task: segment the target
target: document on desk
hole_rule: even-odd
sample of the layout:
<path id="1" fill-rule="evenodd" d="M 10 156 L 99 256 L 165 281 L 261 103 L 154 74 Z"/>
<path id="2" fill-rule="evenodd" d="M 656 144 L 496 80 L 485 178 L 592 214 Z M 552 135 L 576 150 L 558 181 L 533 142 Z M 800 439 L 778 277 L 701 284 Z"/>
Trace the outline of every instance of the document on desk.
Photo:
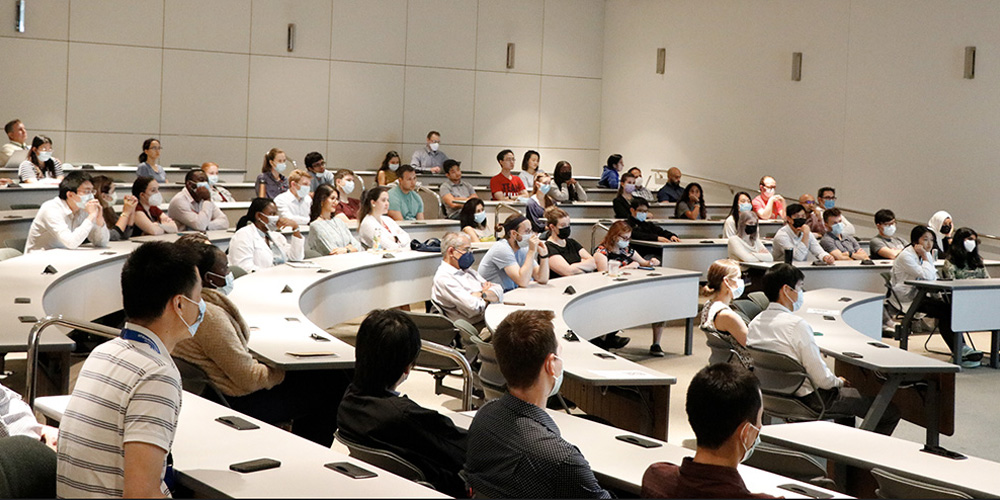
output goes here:
<path id="1" fill-rule="evenodd" d="M 318 268 L 319 266 L 318 264 L 313 262 L 307 261 L 287 261 L 286 263 L 289 267 L 298 268 Z"/>
<path id="2" fill-rule="evenodd" d="M 617 379 L 651 379 L 656 377 L 652 374 L 637 370 L 590 370 L 591 373 L 604 378 Z"/>
<path id="3" fill-rule="evenodd" d="M 830 316 L 839 316 L 841 312 L 837 310 L 825 309 L 813 308 L 809 308 L 805 311 L 809 314 L 812 314 Z"/>

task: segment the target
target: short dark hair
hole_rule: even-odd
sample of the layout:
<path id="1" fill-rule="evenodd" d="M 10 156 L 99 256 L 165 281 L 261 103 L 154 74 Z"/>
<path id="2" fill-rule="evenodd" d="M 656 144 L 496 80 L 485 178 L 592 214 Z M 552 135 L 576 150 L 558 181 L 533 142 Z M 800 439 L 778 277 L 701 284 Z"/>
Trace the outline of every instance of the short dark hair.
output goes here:
<path id="1" fill-rule="evenodd" d="M 197 259 L 196 265 L 200 276 L 204 277 L 206 273 L 211 272 L 215 267 L 219 259 L 227 259 L 226 254 L 220 249 L 213 244 L 202 233 L 187 233 L 176 240 L 174 244 L 180 246 L 190 249 Z"/>
<path id="2" fill-rule="evenodd" d="M 876 224 L 884 224 L 896 219 L 895 215 L 893 211 L 889 209 L 879 209 L 874 215 L 874 220 Z"/>
<path id="3" fill-rule="evenodd" d="M 199 174 L 206 175 L 204 171 L 199 168 L 191 169 L 186 172 L 184 179 L 185 183 L 190 182 L 196 182 L 195 177 Z"/>
<path id="4" fill-rule="evenodd" d="M 161 241 L 144 243 L 131 252 L 123 267 L 121 281 L 123 305 L 126 316 L 129 320 L 151 321 L 161 316 L 172 298 L 179 294 L 188 296 L 200 279 L 196 270 L 198 259 L 190 247 Z"/>
<path id="5" fill-rule="evenodd" d="M 497 155 L 497 160 L 498 162 L 502 162 L 505 156 L 509 153 L 513 155 L 513 151 L 509 149 L 505 149 L 500 151 Z"/>
<path id="6" fill-rule="evenodd" d="M 304 164 L 307 169 L 311 167 L 316 163 L 324 159 L 322 154 L 314 151 L 307 154 L 304 158 Z"/>
<path id="7" fill-rule="evenodd" d="M 607 166 L 611 166 L 616 164 L 620 162 L 622 160 L 623 156 L 620 154 L 614 154 L 609 156 L 607 162 Z"/>
<path id="8" fill-rule="evenodd" d="M 408 164 L 402 164 L 396 169 L 396 174 L 397 178 L 401 179 L 405 173 L 410 172 L 416 172 L 416 169 L 412 165 Z"/>
<path id="9" fill-rule="evenodd" d="M 421 341 L 419 332 L 414 322 L 403 312 L 393 309 L 383 310 L 377 309 L 370 312 L 360 325 L 356 338 L 354 384 L 362 393 L 376 395 L 384 392 L 399 380 L 402 375 L 415 361 L 420 351 Z"/>
<path id="10" fill-rule="evenodd" d="M 21 123 L 21 119 L 14 119 L 5 124 L 4 129 L 5 133 L 10 134 L 12 133 L 17 125 Z"/>
<path id="11" fill-rule="evenodd" d="M 820 188 L 817 193 L 817 198 L 822 198 L 824 193 L 828 191 L 829 191 L 834 195 L 836 195 L 836 190 L 832 187 L 826 186 Z"/>
<path id="12" fill-rule="evenodd" d="M 764 292 L 770 302 L 777 302 L 782 288 L 785 284 L 792 288 L 805 278 L 801 270 L 790 264 L 782 263 L 771 266 L 765 273 L 763 277 L 763 284 Z"/>
<path id="13" fill-rule="evenodd" d="M 492 340 L 500 370 L 506 380 L 509 387 L 526 388 L 534 383 L 548 355 L 557 352 L 557 341 L 555 337 L 552 321 L 554 312 L 546 310 L 520 310 L 510 313 L 498 326 Z"/>
<path id="14" fill-rule="evenodd" d="M 141 193 L 145 192 L 145 191 L 150 183 L 155 180 L 153 177 L 143 176 L 139 176 L 133 183 L 131 191 L 133 195 L 138 198 Z"/>
<path id="15" fill-rule="evenodd" d="M 75 193 L 84 182 L 91 182 L 91 176 L 87 173 L 78 171 L 74 171 L 67 174 L 60 183 L 58 197 L 63 200 L 67 200 L 67 193 L 71 191 Z"/>
<path id="16" fill-rule="evenodd" d="M 838 208 L 834 207 L 826 210 L 823 213 L 823 221 L 825 222 L 834 217 L 841 216 L 842 212 Z"/>
<path id="17" fill-rule="evenodd" d="M 686 409 L 688 420 L 697 439 L 697 446 L 715 450 L 721 447 L 745 421 L 754 424 L 762 404 L 759 381 L 753 374 L 741 366 L 725 363 L 719 363 L 702 368 L 693 378 L 688 388 L 686 402 Z"/>
<path id="18" fill-rule="evenodd" d="M 453 167 L 459 167 L 460 169 L 461 162 L 453 159 L 449 159 L 444 161 L 442 167 L 445 174 L 449 173 Z"/>
<path id="19" fill-rule="evenodd" d="M 629 206 L 633 209 L 638 210 L 639 207 L 646 206 L 648 209 L 650 205 L 648 200 L 644 198 L 636 196 L 633 196 Z"/>
<path id="20" fill-rule="evenodd" d="M 786 214 L 790 219 L 792 215 L 805 211 L 804 206 L 798 203 L 793 203 L 788 205 L 786 209 Z"/>
<path id="21" fill-rule="evenodd" d="M 434 135 L 438 135 L 440 138 L 440 133 L 437 131 L 433 130 L 429 132 L 428 133 L 426 137 L 428 139 L 429 139 Z"/>

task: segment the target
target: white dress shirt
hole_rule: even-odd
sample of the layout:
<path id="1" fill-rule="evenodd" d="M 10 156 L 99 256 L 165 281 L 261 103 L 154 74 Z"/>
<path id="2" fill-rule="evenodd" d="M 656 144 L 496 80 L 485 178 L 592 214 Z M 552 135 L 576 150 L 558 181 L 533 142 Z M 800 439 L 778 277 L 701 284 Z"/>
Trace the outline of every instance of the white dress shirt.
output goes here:
<path id="1" fill-rule="evenodd" d="M 483 298 L 471 295 L 475 292 L 482 292 L 482 284 L 488 282 L 472 269 L 462 270 L 442 261 L 434 276 L 431 299 L 442 308 L 446 316 L 453 320 L 462 319 L 474 324 L 483 321 L 487 303 Z M 494 283 L 490 288 L 496 295 L 500 302 L 503 298 L 503 290 L 500 285 Z"/>
<path id="2" fill-rule="evenodd" d="M 109 231 L 106 226 L 99 226 L 88 218 L 88 212 L 84 209 L 80 209 L 74 214 L 66 201 L 57 197 L 43 203 L 39 209 L 30 227 L 29 233 L 25 247 L 25 253 L 38 250 L 43 250 L 55 248 L 65 248 L 74 249 L 80 246 L 87 238 L 96 247 L 107 247 L 110 237 Z"/>
<path id="3" fill-rule="evenodd" d="M 169 217 L 175 221 L 178 231 L 193 230 L 199 231 L 222 230 L 229 228 L 229 222 L 222 210 L 213 202 L 209 200 L 197 202 L 186 187 L 181 190 L 171 199 L 168 210 Z"/>
<path id="4" fill-rule="evenodd" d="M 273 243 L 269 244 L 262 233 L 254 224 L 250 223 L 234 233 L 230 241 L 228 258 L 229 264 L 238 266 L 248 272 L 272 267 L 290 260 L 300 260 L 304 259 L 305 238 L 291 236 L 290 241 L 279 232 L 271 232 L 267 233 Z"/>
<path id="5" fill-rule="evenodd" d="M 891 272 L 891 282 L 895 296 L 903 303 L 899 304 L 893 303 L 892 305 L 905 312 L 909 308 L 917 294 L 916 288 L 903 283 L 908 280 L 923 280 L 932 281 L 937 279 L 937 274 L 933 258 L 926 260 L 919 258 L 912 245 L 904 248 L 894 260 Z M 895 301 L 890 297 L 891 303 Z"/>
<path id="6" fill-rule="evenodd" d="M 804 319 L 794 314 L 779 303 L 773 302 L 750 322 L 748 333 L 748 346 L 765 349 L 787 355 L 796 360 L 805 368 L 808 378 L 796 392 L 796 396 L 805 396 L 813 392 L 818 388 L 829 389 L 842 386 L 844 382 L 834 375 L 823 359 L 819 349 L 815 342 L 813 330 Z"/>
<path id="7" fill-rule="evenodd" d="M 277 207 L 280 216 L 294 221 L 300 225 L 308 225 L 310 222 L 310 215 L 312 198 L 308 195 L 300 199 L 296 197 L 290 188 L 273 199 Z"/>
<path id="8" fill-rule="evenodd" d="M 793 261 L 806 261 L 811 253 L 817 259 L 821 259 L 829 255 L 819 244 L 812 232 L 805 225 L 808 238 L 808 245 L 802 242 L 801 237 L 795 232 L 791 226 L 785 224 L 776 233 L 772 241 L 772 252 L 773 260 L 779 262 L 783 262 L 785 249 L 793 248 Z"/>
<path id="9" fill-rule="evenodd" d="M 36 419 L 33 411 L 22 399 L 18 393 L 0 384 L 0 438 L 21 435 L 32 437 L 37 440 L 41 438 L 42 427 Z"/>

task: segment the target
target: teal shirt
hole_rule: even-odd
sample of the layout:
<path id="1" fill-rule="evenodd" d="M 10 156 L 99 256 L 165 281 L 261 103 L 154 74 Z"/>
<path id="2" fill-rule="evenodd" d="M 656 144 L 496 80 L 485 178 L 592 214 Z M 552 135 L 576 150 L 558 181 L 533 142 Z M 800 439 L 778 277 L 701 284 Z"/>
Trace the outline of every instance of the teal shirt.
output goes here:
<path id="1" fill-rule="evenodd" d="M 388 192 L 389 202 L 389 211 L 399 211 L 402 215 L 404 220 L 415 220 L 418 213 L 424 212 L 424 205 L 422 199 L 415 190 L 411 191 L 405 195 L 400 188 L 398 186 L 393 188 Z"/>

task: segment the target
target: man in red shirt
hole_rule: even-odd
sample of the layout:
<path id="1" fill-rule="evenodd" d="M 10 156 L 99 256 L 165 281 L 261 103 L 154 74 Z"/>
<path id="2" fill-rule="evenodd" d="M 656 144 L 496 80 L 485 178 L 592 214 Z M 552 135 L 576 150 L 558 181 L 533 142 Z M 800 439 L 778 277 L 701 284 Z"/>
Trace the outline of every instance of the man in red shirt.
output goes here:
<path id="1" fill-rule="evenodd" d="M 526 189 L 519 176 L 514 176 L 511 172 L 515 164 L 515 155 L 511 150 L 506 149 L 497 154 L 497 160 L 501 169 L 500 173 L 491 178 L 490 183 L 490 189 L 494 200 L 501 201 L 513 201 L 520 197 L 527 196 Z"/>
<path id="2" fill-rule="evenodd" d="M 759 186 L 760 190 L 760 194 L 752 200 L 753 208 L 761 220 L 770 220 L 774 219 L 781 220 L 785 218 L 785 202 L 784 198 L 776 193 L 776 182 L 774 178 L 770 176 L 765 176 L 761 178 Z"/>

